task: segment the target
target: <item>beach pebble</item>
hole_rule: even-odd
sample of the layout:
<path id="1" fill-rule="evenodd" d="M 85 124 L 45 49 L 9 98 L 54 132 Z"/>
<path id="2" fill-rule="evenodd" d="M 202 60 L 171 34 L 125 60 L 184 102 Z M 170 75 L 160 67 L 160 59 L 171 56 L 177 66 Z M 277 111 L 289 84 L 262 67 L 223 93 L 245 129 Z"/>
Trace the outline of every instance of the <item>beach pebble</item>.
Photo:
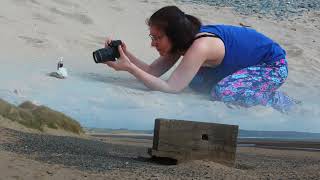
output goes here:
<path id="1" fill-rule="evenodd" d="M 252 0 L 249 1 L 245 0 L 227 0 L 229 1 L 221 0 L 183 0 L 183 2 L 191 2 L 199 4 L 206 4 L 215 6 L 220 7 L 232 7 L 241 14 L 246 15 L 258 14 L 260 16 L 268 17 L 268 18 L 280 20 L 291 18 L 302 15 L 303 13 L 313 11 L 320 11 L 320 5 L 319 1 L 315 0 L 300 0 L 290 1 L 274 0 L 270 1 L 262 0 L 264 1 Z"/>
<path id="2" fill-rule="evenodd" d="M 239 25 L 243 27 L 250 27 L 252 26 L 245 23 L 240 22 Z"/>

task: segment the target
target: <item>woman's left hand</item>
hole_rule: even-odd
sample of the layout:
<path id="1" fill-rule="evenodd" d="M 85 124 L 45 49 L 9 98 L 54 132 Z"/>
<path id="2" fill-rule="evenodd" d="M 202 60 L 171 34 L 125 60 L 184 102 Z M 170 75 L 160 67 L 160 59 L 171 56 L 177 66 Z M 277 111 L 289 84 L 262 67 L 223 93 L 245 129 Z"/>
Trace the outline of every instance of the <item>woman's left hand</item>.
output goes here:
<path id="1" fill-rule="evenodd" d="M 129 71 L 133 64 L 132 64 L 130 60 L 125 54 L 121 46 L 118 46 L 118 49 L 120 56 L 115 62 L 111 61 L 108 61 L 104 63 L 106 64 L 110 67 L 117 71 Z"/>

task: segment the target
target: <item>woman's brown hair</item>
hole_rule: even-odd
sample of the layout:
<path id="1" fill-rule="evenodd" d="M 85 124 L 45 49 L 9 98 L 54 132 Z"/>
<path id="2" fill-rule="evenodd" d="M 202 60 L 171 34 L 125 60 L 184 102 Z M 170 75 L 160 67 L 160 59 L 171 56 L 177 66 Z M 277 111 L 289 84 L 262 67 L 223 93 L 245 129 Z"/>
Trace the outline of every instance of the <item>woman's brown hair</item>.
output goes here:
<path id="1" fill-rule="evenodd" d="M 201 25 L 201 21 L 197 18 L 191 15 L 186 14 L 176 6 L 165 6 L 154 13 L 147 21 L 147 26 L 154 26 L 160 29 L 164 32 L 171 42 L 172 46 L 171 53 L 183 52 L 187 50 L 191 45 L 194 39 L 195 35 L 199 32 Z"/>

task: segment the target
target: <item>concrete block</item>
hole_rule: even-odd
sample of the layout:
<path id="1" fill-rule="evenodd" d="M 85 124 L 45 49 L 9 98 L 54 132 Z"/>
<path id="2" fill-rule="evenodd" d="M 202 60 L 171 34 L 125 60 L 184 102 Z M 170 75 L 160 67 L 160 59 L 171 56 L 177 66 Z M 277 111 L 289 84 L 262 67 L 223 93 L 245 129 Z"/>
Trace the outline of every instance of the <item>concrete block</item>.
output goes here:
<path id="1" fill-rule="evenodd" d="M 230 166 L 234 166 L 236 152 L 238 129 L 238 125 L 231 125 L 214 123 L 200 122 L 181 120 L 157 119 L 156 118 L 154 128 L 153 147 L 148 150 L 148 152 L 152 157 L 169 158 L 175 159 L 179 163 L 190 160 L 209 160 Z"/>

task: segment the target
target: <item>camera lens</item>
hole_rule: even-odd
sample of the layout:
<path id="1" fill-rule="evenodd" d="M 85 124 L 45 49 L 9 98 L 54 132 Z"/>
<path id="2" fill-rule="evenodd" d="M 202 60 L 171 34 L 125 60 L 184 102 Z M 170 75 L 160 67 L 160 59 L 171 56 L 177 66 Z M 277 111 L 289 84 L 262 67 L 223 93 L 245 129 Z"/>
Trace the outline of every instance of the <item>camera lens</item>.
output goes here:
<path id="1" fill-rule="evenodd" d="M 94 52 L 93 53 L 93 58 L 96 63 L 102 63 L 108 61 L 115 61 L 117 57 L 116 54 L 117 56 L 117 54 L 114 49 L 116 48 L 109 47 L 108 48 L 104 48 L 97 50 Z"/>
<path id="2" fill-rule="evenodd" d="M 120 54 L 118 50 L 118 46 L 122 44 L 121 40 L 114 40 L 116 41 L 112 41 L 109 45 L 110 46 L 105 48 L 99 49 L 93 52 L 93 58 L 96 64 L 97 63 L 102 63 L 106 61 L 115 61 L 117 60 L 115 59 L 120 57 Z"/>
<path id="3" fill-rule="evenodd" d="M 95 62 L 96 63 L 100 63 L 102 59 L 101 54 L 99 50 L 98 50 L 94 52 L 93 53 L 93 58 Z"/>

